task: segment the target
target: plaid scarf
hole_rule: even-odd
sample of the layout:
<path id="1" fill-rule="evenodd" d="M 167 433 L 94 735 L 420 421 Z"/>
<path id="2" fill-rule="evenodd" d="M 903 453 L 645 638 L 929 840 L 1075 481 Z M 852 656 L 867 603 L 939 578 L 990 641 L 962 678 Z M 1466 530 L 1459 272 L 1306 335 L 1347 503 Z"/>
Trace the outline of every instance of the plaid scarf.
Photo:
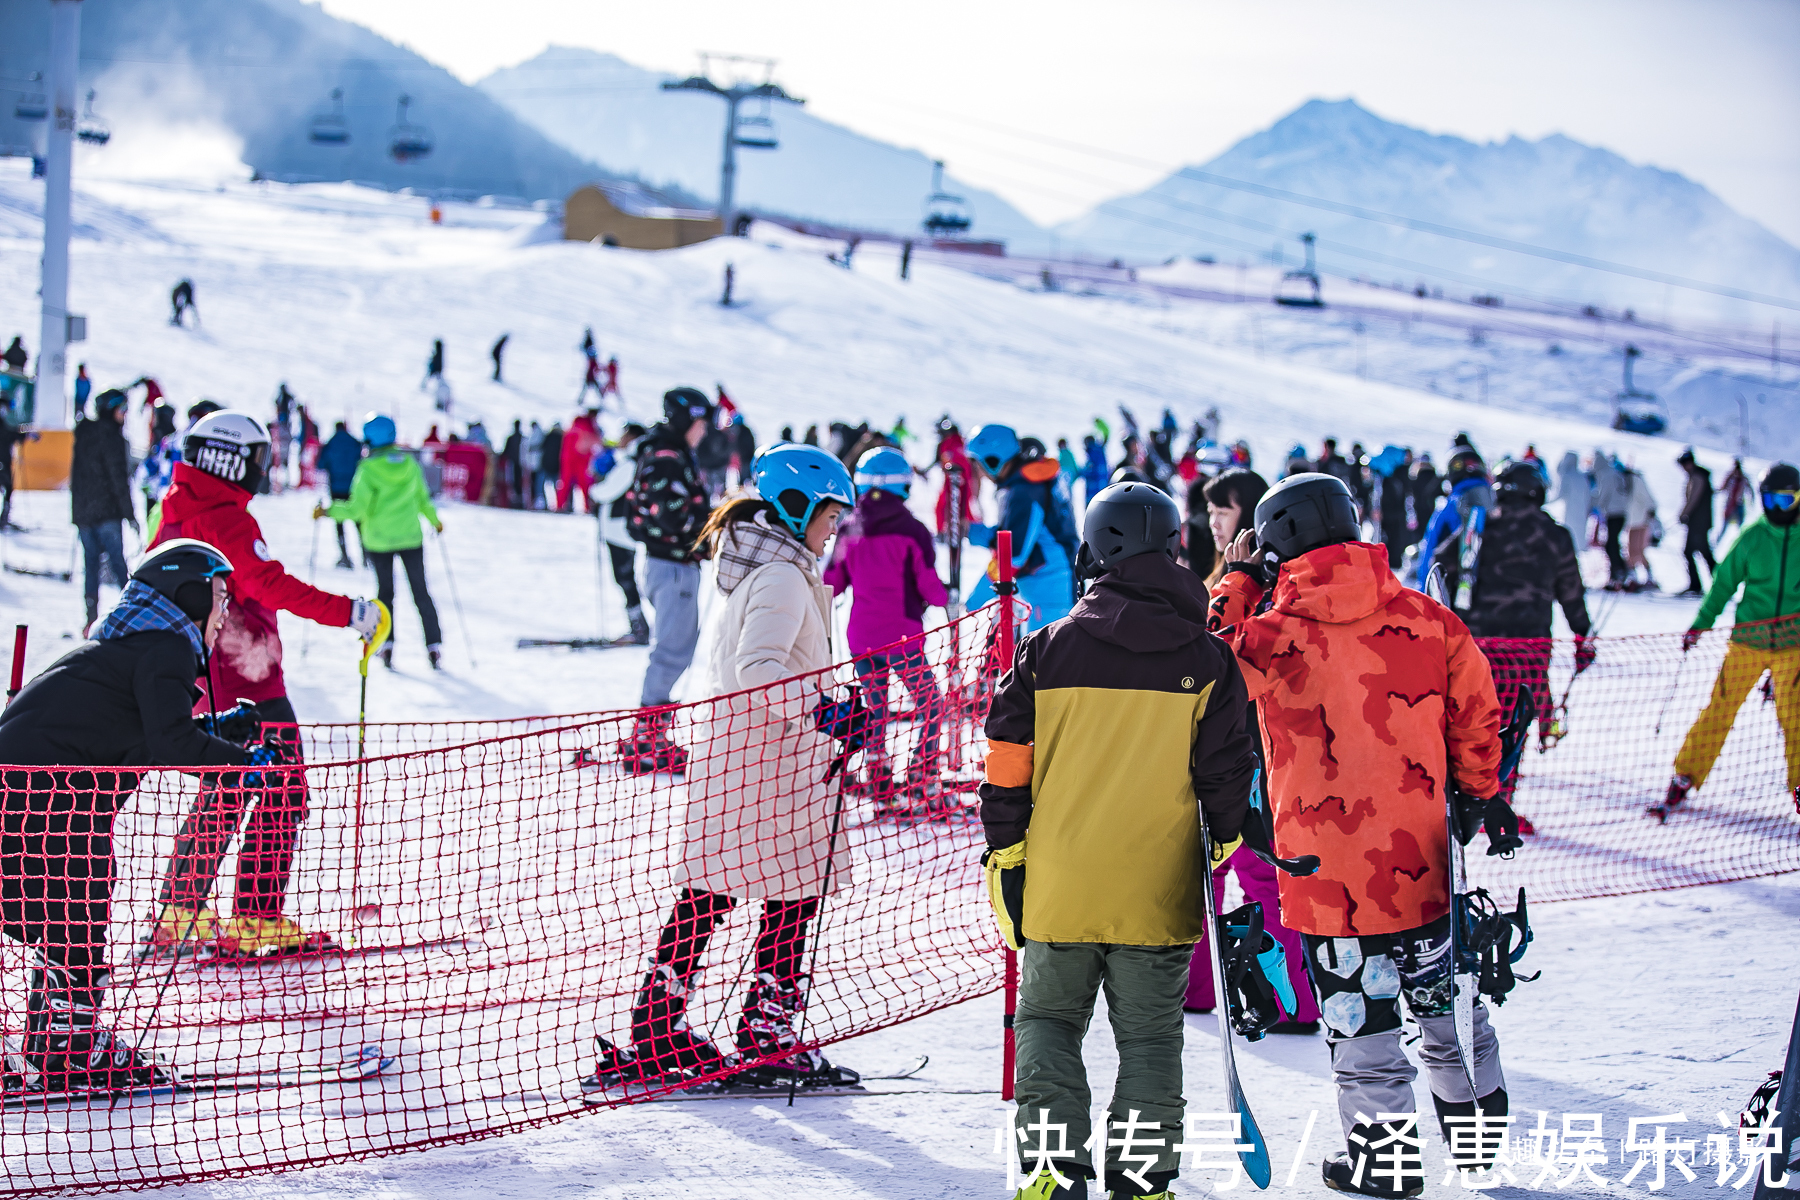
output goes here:
<path id="1" fill-rule="evenodd" d="M 716 582 L 721 592 L 728 596 L 758 567 L 772 562 L 783 561 L 795 564 L 811 579 L 817 575 L 817 558 L 785 528 L 777 529 L 770 526 L 767 511 L 758 511 L 751 521 L 735 521 L 727 525 L 716 556 Z"/>
<path id="2" fill-rule="evenodd" d="M 197 625 L 185 615 L 175 603 L 142 581 L 130 580 L 118 601 L 94 634 L 96 641 L 115 640 L 137 633 L 156 630 L 178 632 L 185 635 L 198 660 L 204 658 L 204 646 L 201 633 Z"/>

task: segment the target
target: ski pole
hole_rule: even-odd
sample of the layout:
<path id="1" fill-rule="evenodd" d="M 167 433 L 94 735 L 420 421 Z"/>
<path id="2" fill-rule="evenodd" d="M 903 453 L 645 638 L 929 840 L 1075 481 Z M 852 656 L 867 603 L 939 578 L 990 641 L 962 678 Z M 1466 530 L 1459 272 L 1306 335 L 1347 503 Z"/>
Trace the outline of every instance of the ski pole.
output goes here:
<path id="1" fill-rule="evenodd" d="M 824 903 L 829 891 L 834 862 L 835 842 L 839 832 L 843 809 L 847 772 L 844 768 L 851 750 L 846 745 L 827 774 L 827 780 L 834 773 L 838 775 L 838 786 L 831 824 L 815 925 L 806 974 L 809 990 L 815 978 L 817 958 L 823 935 L 823 921 Z M 800 1034 L 805 1022 L 806 1007 L 802 1006 L 798 1014 L 795 1031 L 796 1044 L 800 1044 Z M 798 1073 L 790 1078 L 789 1108 L 793 1106 L 798 1084 Z"/>
<path id="2" fill-rule="evenodd" d="M 316 567 L 317 549 L 320 531 L 319 518 L 315 515 L 313 526 L 310 553 L 309 551 L 307 581 L 309 585 L 316 585 Z M 308 621 L 303 625 L 302 658 L 306 658 L 309 648 L 312 622 Z"/>
<path id="3" fill-rule="evenodd" d="M 366 644 L 359 663 L 360 684 L 358 724 L 357 772 L 354 815 L 352 889 L 352 924 L 360 925 L 379 916 L 379 905 L 367 906 L 374 911 L 365 913 L 360 901 L 360 873 L 362 841 L 364 788 L 366 773 L 366 718 L 369 666 L 371 660 L 388 638 L 392 627 L 391 613 L 385 604 L 376 599 L 378 614 L 377 628 Z"/>
<path id="4" fill-rule="evenodd" d="M 1653 736 L 1660 735 L 1661 726 L 1668 709 L 1679 686 L 1679 682 L 1689 653 L 1684 652 L 1672 679 L 1670 688 L 1660 709 L 1654 730 Z"/>
<path id="5" fill-rule="evenodd" d="M 472 641 L 455 582 L 450 557 L 441 532 L 436 535 L 436 540 L 439 545 L 453 602 L 465 641 L 465 647 L 470 656 L 471 667 L 477 665 L 473 651 Z"/>
<path id="6" fill-rule="evenodd" d="M 1010 530 L 999 530 L 996 536 L 994 559 L 997 568 L 994 589 L 1000 605 L 999 650 L 1001 659 L 1000 670 L 1002 674 L 1010 667 L 1014 653 L 1013 597 L 1016 591 L 1012 558 L 1012 534 Z M 1013 1100 L 1016 1057 L 1014 1026 L 1018 991 L 1018 965 L 1016 952 L 1009 948 L 1005 951 L 1004 974 L 1002 1101 Z"/>
<path id="7" fill-rule="evenodd" d="M 9 686 L 6 695 L 6 702 L 9 706 L 12 700 L 22 688 L 25 654 L 28 635 L 28 626 L 23 623 L 16 625 Z"/>

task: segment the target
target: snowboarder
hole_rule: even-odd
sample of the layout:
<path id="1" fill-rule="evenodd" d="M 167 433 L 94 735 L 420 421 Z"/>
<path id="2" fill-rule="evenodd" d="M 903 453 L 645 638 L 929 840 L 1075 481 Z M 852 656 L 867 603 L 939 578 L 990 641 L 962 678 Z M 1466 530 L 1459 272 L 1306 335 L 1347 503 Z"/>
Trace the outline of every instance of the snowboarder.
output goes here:
<path id="1" fill-rule="evenodd" d="M 1780 461 L 1766 470 L 1758 486 L 1762 514 L 1747 522 L 1716 570 L 1690 629 L 1683 636 L 1683 651 L 1690 650 L 1742 587 L 1743 593 L 1736 606 L 1730 643 L 1707 704 L 1688 731 L 1674 762 L 1674 774 L 1663 803 L 1648 810 L 1662 821 L 1707 780 L 1746 696 L 1768 670 L 1784 745 L 1787 786 L 1793 790 L 1796 810 L 1800 812 L 1800 536 L 1796 536 L 1796 518 L 1800 516 L 1800 469 Z"/>
<path id="2" fill-rule="evenodd" d="M 1328 1034 L 1342 1125 L 1352 1151 L 1325 1160 L 1322 1175 L 1331 1189 L 1385 1197 L 1417 1196 L 1423 1188 L 1422 1159 L 1382 1166 L 1370 1149 L 1406 1131 L 1377 1114 L 1414 1113 L 1413 1069 L 1401 1047 L 1400 993 L 1419 1024 L 1431 1091 L 1440 1117 L 1502 1116 L 1508 1109 L 1496 1038 L 1481 1004 L 1475 1004 L 1474 1095 L 1463 1070 L 1456 1039 L 1449 943 L 1450 885 L 1446 810 L 1452 786 L 1469 801 L 1489 832 L 1491 854 L 1519 845 L 1516 820 L 1498 793 L 1500 711 L 1487 661 L 1453 611 L 1394 577 L 1382 546 L 1360 542 L 1355 500 L 1341 479 L 1310 472 L 1282 480 L 1257 505 L 1254 530 L 1240 535 L 1226 552 L 1227 574 L 1211 597 L 1211 627 L 1235 650 L 1263 729 L 1276 852 L 1287 858 L 1316 853 L 1324 864 L 1313 876 L 1280 878 L 1281 920 L 1301 935 Z M 1273 607 L 1255 611 L 1272 589 Z"/>
<path id="3" fill-rule="evenodd" d="M 637 463 L 633 446 L 648 433 L 641 424 L 627 423 L 616 445 L 603 445 L 597 450 L 590 472 L 594 480 L 589 490 L 591 505 L 598 516 L 599 540 L 607 555 L 611 573 L 624 598 L 630 631 L 628 637 L 632 644 L 649 645 L 650 627 L 644 614 L 636 579 L 636 546 L 627 527 L 625 494 L 634 479 Z"/>
<path id="4" fill-rule="evenodd" d="M 681 888 L 631 1012 L 630 1048 L 599 1039 L 597 1070 L 585 1083 L 591 1089 L 682 1074 L 713 1074 L 744 1064 L 736 1079 L 758 1085 L 840 1086 L 857 1083 L 857 1073 L 831 1065 L 818 1050 L 797 1050 L 797 1021 L 807 1001 L 806 936 L 823 898 L 842 884 L 847 847 L 840 831 L 842 797 L 830 785 L 838 745 L 815 713 L 827 705 L 818 673 L 830 664 L 831 596 L 817 575 L 817 563 L 851 499 L 851 479 L 840 463 L 820 449 L 784 444 L 760 456 L 754 469 L 757 493 L 775 499 L 736 498 L 712 513 L 688 551 L 712 554 L 721 606 L 709 657 L 717 696 L 738 693 L 708 755 L 690 765 L 684 845 L 676 879 Z M 713 929 L 743 900 L 762 901 L 754 976 L 744 997 L 730 1060 L 688 1026 L 685 1003 Z M 704 394 L 681 387 L 666 402 L 669 419 L 649 436 L 639 472 L 665 479 L 694 474 L 690 454 L 664 462 L 684 415 L 692 427 L 712 415 Z M 658 606 L 658 640 L 670 614 Z M 762 853 L 772 839 L 784 847 L 777 856 Z"/>
<path id="5" fill-rule="evenodd" d="M 1686 471 L 1687 481 L 1680 518 L 1685 530 L 1684 557 L 1689 579 L 1684 595 L 1703 596 L 1704 592 L 1695 558 L 1698 554 L 1706 564 L 1709 578 L 1716 573 L 1717 567 L 1711 548 L 1710 537 L 1713 521 L 1713 487 L 1709 470 L 1697 464 L 1691 446 L 1676 461 Z"/>
<path id="6" fill-rule="evenodd" d="M 510 333 L 503 333 L 491 347 L 490 354 L 493 364 L 492 382 L 502 382 L 502 376 L 503 356 L 510 337 Z"/>
<path id="7" fill-rule="evenodd" d="M 624 497 L 626 525 L 631 537 L 645 546 L 644 593 L 656 615 L 634 731 L 619 746 L 626 771 L 636 774 L 659 770 L 680 771 L 688 754 L 667 736 L 673 717 L 668 708 L 675 683 L 691 664 L 699 634 L 700 533 L 712 510 L 694 459 L 694 450 L 712 422 L 713 408 L 705 393 L 691 387 L 678 387 L 664 394 L 664 420 L 650 430 L 638 451 L 634 478 Z"/>
<path id="8" fill-rule="evenodd" d="M 228 767 L 277 764 L 285 758 L 278 745 L 258 744 L 253 751 L 210 734 L 191 718 L 198 674 L 221 634 L 230 564 L 215 548 L 195 540 L 166 542 L 143 561 L 94 635 L 27 683 L 0 716 L 0 763 L 43 765 L 44 769 L 4 772 L 5 831 L 0 859 L 0 892 L 5 901 L 4 934 L 25 948 L 30 964 L 22 1053 L 42 1093 L 109 1092 L 171 1081 L 168 1071 L 101 1023 L 108 978 L 109 904 L 114 879 L 113 820 L 137 786 L 136 766 Z M 203 776 L 208 787 L 240 789 L 250 781 L 235 772 Z"/>
<path id="9" fill-rule="evenodd" d="M 922 620 L 927 609 L 948 604 L 947 589 L 935 573 L 936 555 L 931 533 L 906 507 L 913 476 L 912 466 L 897 448 L 881 447 L 867 451 L 859 461 L 853 478 L 858 498 L 854 513 L 842 523 L 824 579 L 835 595 L 854 593 L 846 634 L 870 716 L 862 786 L 882 810 L 905 809 L 911 801 L 928 813 L 942 808 L 941 713 L 942 696 L 924 648 Z M 889 675 L 896 676 L 912 698 L 920 732 L 898 794 L 895 788 L 887 736 Z"/>
<path id="10" fill-rule="evenodd" d="M 427 588 L 422 537 L 418 519 L 423 517 L 440 536 L 444 527 L 432 504 L 420 465 L 412 455 L 397 447 L 395 422 L 383 414 L 369 413 L 361 429 L 368 454 L 356 467 L 348 499 L 314 507 L 314 520 L 328 516 L 336 522 L 355 521 L 364 556 L 376 573 L 379 599 L 392 613 L 395 593 L 394 559 L 398 556 L 406 572 L 409 587 L 422 624 L 429 663 L 433 670 L 440 669 L 442 654 L 442 635 L 437 610 Z M 395 639 L 387 640 L 378 652 L 385 667 L 392 668 Z"/>
<path id="11" fill-rule="evenodd" d="M 445 368 L 445 351 L 442 339 L 435 339 L 425 375 L 421 384 L 421 390 L 427 390 L 434 381 L 442 381 Z"/>
<path id="12" fill-rule="evenodd" d="M 182 327 L 186 313 L 192 312 L 197 326 L 199 319 L 195 298 L 195 290 L 193 282 L 189 279 L 183 278 L 174 287 L 171 292 L 172 314 L 170 324 Z"/>
<path id="13" fill-rule="evenodd" d="M 97 397 L 95 418 L 82 421 L 75 429 L 70 474 L 71 519 L 77 530 L 83 554 L 85 619 L 82 629 L 84 639 L 98 618 L 98 597 L 103 571 L 110 567 L 110 577 L 122 587 L 128 577 L 121 530 L 122 523 L 141 533 L 130 491 L 129 449 L 122 428 L 128 409 L 128 398 L 122 390 L 110 389 Z"/>
<path id="14" fill-rule="evenodd" d="M 329 626 L 354 628 L 366 641 L 379 627 L 379 608 L 374 602 L 326 593 L 289 575 L 269 549 L 259 525 L 246 509 L 269 462 L 269 438 L 260 423 L 245 414 L 218 410 L 201 418 L 187 433 L 151 548 L 179 538 L 198 538 L 219 549 L 235 569 L 228 578 L 230 598 L 217 654 L 209 657 L 207 696 L 194 705 L 197 716 L 231 700 L 248 701 L 263 722 L 281 727 L 277 735 L 293 763 L 300 760 L 297 714 L 286 694 L 277 609 Z M 177 950 L 186 942 L 212 943 L 224 954 L 249 957 L 322 948 L 331 944 L 326 934 L 306 931 L 282 913 L 299 830 L 309 805 L 303 775 L 297 771 L 284 786 L 254 791 L 204 788 L 180 829 L 160 895 L 162 913 L 150 941 L 158 950 Z M 247 808 L 251 810 L 239 843 L 233 917 L 223 921 L 205 904 L 229 844 L 237 834 Z"/>
<path id="15" fill-rule="evenodd" d="M 363 455 L 363 445 L 348 429 L 345 420 L 336 422 L 333 434 L 319 453 L 319 462 L 326 472 L 329 499 L 335 503 L 349 500 L 352 484 Z M 348 553 L 344 520 L 338 518 L 335 522 L 335 532 L 341 554 L 335 566 L 340 569 L 354 569 L 354 564 Z"/>
<path id="16" fill-rule="evenodd" d="M 1074 598 L 1072 566 L 1078 539 L 1070 500 L 1058 484 L 1057 462 L 1045 457 L 1043 444 L 1033 437 L 1021 440 L 1009 426 L 990 424 L 977 429 L 968 443 L 969 456 L 981 474 L 993 481 L 999 496 L 1001 519 L 997 528 L 973 522 L 969 527 L 970 544 L 993 547 L 998 527 L 1012 531 L 1013 560 L 1018 574 L 1018 596 L 1028 605 L 1026 629 L 1035 630 L 1067 615 Z M 968 609 L 973 611 L 994 600 L 993 579 L 996 569 L 993 565 L 969 594 Z"/>
<path id="17" fill-rule="evenodd" d="M 1176 1147 L 1183 1129 L 1182 1010 L 1193 946 L 1208 935 L 1202 914 L 1201 820 L 1221 859 L 1236 849 L 1257 764 L 1246 727 L 1246 682 L 1228 647 L 1205 631 L 1207 595 L 1202 581 L 1175 561 L 1181 518 L 1174 501 L 1151 484 L 1125 483 L 1105 488 L 1086 509 L 1079 559 L 1092 584 L 1067 615 L 1024 637 L 998 687 L 987 722 L 986 779 L 980 789 L 989 889 L 1004 937 L 1022 956 L 1016 1017 L 1016 1122 L 1023 1170 L 1031 1173 L 1046 1150 L 1067 1152 L 1048 1163 L 1076 1186 L 1064 1188 L 1047 1172 L 1016 1193 L 1020 1200 L 1086 1196 L 1086 1178 L 1101 1178 L 1112 1195 L 1166 1195 L 1181 1163 Z M 1132 1122 L 1147 1162 L 1122 1159 L 1109 1135 L 1090 1140 L 1090 1102 L 1080 1045 L 1103 983 L 1120 1059 L 1113 1102 L 1105 1116 L 1108 1133 Z M 1040 1112 L 1068 1135 L 1055 1147 Z"/>

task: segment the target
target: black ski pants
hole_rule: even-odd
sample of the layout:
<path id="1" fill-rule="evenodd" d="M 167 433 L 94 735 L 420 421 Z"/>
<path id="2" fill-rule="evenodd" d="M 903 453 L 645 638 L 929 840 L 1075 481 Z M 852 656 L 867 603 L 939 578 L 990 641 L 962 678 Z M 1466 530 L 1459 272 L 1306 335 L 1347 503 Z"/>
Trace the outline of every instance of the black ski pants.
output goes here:
<path id="1" fill-rule="evenodd" d="M 607 543 L 613 576 L 624 597 L 628 609 L 641 607 L 641 600 L 636 581 L 635 567 L 636 557 L 635 550 Z"/>
<path id="2" fill-rule="evenodd" d="M 34 950 L 68 973 L 70 987 L 77 990 L 104 987 L 111 892 L 114 873 L 112 830 L 113 816 L 138 785 L 136 772 L 71 770 L 10 770 L 0 774 L 5 801 L 0 826 L 0 933 Z"/>
<path id="3" fill-rule="evenodd" d="M 264 772 L 268 785 L 259 790 L 220 787 L 203 782 L 199 798 L 178 833 L 161 894 L 161 902 L 192 910 L 204 906 L 229 845 L 250 809 L 239 848 L 233 916 L 271 918 L 282 915 L 299 828 L 309 812 L 304 772 L 296 768 L 283 772 Z M 265 724 L 264 736 L 282 742 L 297 765 L 301 748 L 296 715 L 288 698 L 279 697 L 254 705 Z"/>
<path id="4" fill-rule="evenodd" d="M 364 551 L 375 571 L 378 583 L 378 597 L 392 612 L 395 595 L 394 561 L 397 555 L 404 566 L 411 593 L 422 622 L 427 647 L 441 644 L 442 637 L 438 613 L 426 586 L 423 546 L 399 551 Z"/>
<path id="5" fill-rule="evenodd" d="M 1688 525 L 1685 529 L 1684 556 L 1689 578 L 1689 590 L 1698 592 L 1704 590 L 1695 560 L 1697 554 L 1706 563 L 1709 581 L 1716 572 L 1716 564 L 1709 541 L 1710 526 Z"/>
<path id="6" fill-rule="evenodd" d="M 1624 555 L 1621 548 L 1621 536 L 1624 530 L 1625 514 L 1610 514 L 1605 517 L 1606 529 L 1605 551 L 1609 562 L 1611 581 L 1616 582 L 1623 580 L 1628 572 Z"/>
<path id="7" fill-rule="evenodd" d="M 340 551 L 341 560 L 349 560 L 345 531 L 346 522 L 340 520 L 335 522 L 335 532 Z M 341 493 L 333 488 L 330 494 L 332 502 L 348 501 L 350 494 L 346 491 Z"/>
<path id="8" fill-rule="evenodd" d="M 677 978 L 685 980 L 696 971 L 714 929 L 735 907 L 738 900 L 729 894 L 684 888 L 659 936 L 655 962 L 669 965 Z M 756 972 L 770 974 L 779 982 L 791 981 L 801 974 L 807 927 L 819 908 L 817 897 L 793 901 L 765 900 L 755 946 Z"/>

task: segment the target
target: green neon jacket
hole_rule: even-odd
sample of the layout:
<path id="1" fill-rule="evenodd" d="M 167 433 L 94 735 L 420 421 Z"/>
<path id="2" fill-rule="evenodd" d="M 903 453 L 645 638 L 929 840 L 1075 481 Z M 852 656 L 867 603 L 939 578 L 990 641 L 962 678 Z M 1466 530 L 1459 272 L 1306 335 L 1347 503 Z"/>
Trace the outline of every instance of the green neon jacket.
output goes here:
<path id="1" fill-rule="evenodd" d="M 348 501 L 334 501 L 328 510 L 331 519 L 357 522 L 362 547 L 373 552 L 392 552 L 421 547 L 423 539 L 418 517 L 422 516 L 435 527 L 440 523 L 432 502 L 418 461 L 404 451 L 390 448 L 367 456 L 356 468 Z"/>
<path id="2" fill-rule="evenodd" d="M 1741 584 L 1744 590 L 1736 609 L 1732 641 L 1764 649 L 1785 649 L 1800 643 L 1800 620 L 1786 620 L 1777 625 L 1755 624 L 1800 616 L 1800 523 L 1779 526 L 1760 515 L 1747 522 L 1716 570 L 1691 628 L 1699 630 L 1709 629 Z"/>

